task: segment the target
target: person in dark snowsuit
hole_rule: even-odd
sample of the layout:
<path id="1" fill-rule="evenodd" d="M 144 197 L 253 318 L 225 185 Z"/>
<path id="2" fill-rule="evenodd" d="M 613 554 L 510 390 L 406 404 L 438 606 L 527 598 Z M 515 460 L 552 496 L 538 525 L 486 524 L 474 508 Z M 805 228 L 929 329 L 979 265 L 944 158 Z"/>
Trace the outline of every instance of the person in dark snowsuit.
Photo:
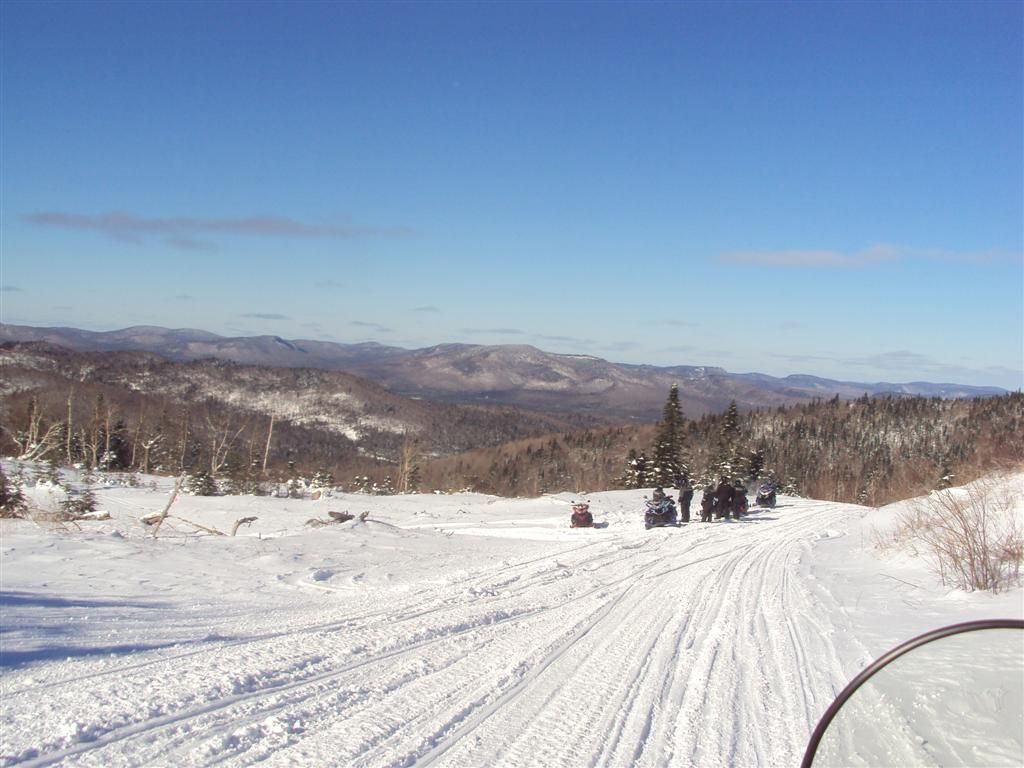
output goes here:
<path id="1" fill-rule="evenodd" d="M 661 486 L 657 486 L 652 493 L 652 497 L 653 501 L 658 502 L 662 501 L 666 499 L 666 495 L 664 491 Z"/>
<path id="2" fill-rule="evenodd" d="M 716 512 L 718 517 L 730 518 L 732 509 L 732 503 L 734 495 L 734 489 L 723 476 L 715 492 L 716 502 Z"/>
<path id="3" fill-rule="evenodd" d="M 745 487 L 737 480 L 734 490 L 732 509 L 734 518 L 738 519 L 748 511 L 748 501 Z"/>
<path id="4" fill-rule="evenodd" d="M 711 522 L 713 516 L 715 504 L 715 489 L 713 485 L 709 483 L 704 489 L 701 504 L 701 522 Z"/>
<path id="5" fill-rule="evenodd" d="M 694 494 L 694 490 L 691 480 L 681 484 L 679 492 L 679 505 L 681 518 L 681 522 L 686 523 L 690 522 L 690 506 Z"/>

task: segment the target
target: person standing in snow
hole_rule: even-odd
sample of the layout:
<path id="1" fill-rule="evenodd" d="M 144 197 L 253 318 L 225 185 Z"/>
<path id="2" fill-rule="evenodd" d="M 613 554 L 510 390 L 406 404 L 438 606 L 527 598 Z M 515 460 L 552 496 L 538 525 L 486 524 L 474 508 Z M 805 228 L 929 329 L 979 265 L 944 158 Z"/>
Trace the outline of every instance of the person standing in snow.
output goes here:
<path id="1" fill-rule="evenodd" d="M 748 511 L 748 502 L 745 488 L 738 479 L 735 483 L 732 509 L 734 518 L 738 519 Z"/>
<path id="2" fill-rule="evenodd" d="M 704 489 L 701 504 L 701 522 L 711 522 L 713 516 L 715 504 L 715 488 L 710 482 Z"/>
<path id="3" fill-rule="evenodd" d="M 723 475 L 715 492 L 717 516 L 729 519 L 731 515 L 734 490 L 732 486 Z"/>
<path id="4" fill-rule="evenodd" d="M 681 520 L 684 524 L 690 522 L 690 508 L 694 492 L 692 481 L 684 481 L 681 485 L 679 492 L 679 504 Z"/>

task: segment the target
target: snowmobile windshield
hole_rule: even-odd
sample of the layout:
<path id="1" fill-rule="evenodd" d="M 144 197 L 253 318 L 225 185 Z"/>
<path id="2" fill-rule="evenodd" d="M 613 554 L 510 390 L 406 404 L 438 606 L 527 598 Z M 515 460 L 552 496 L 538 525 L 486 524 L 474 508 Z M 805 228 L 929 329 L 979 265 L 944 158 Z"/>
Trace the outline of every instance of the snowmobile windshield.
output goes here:
<path id="1" fill-rule="evenodd" d="M 828 768 L 889 765 L 910 766 L 1024 766 L 1024 621 L 997 620 L 956 625 L 928 633 L 897 647 L 862 671 L 830 706 L 812 736 L 801 768 Z"/>

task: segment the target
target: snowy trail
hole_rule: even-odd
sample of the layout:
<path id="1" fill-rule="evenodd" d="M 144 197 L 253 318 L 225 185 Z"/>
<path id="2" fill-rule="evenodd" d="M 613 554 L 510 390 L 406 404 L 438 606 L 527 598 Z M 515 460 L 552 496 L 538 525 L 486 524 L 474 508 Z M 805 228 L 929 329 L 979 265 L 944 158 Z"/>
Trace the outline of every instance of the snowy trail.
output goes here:
<path id="1" fill-rule="evenodd" d="M 639 500 L 619 492 L 597 502 L 608 528 L 566 531 L 564 505 L 534 503 L 520 511 L 466 505 L 423 528 L 419 517 L 398 511 L 319 539 L 309 535 L 164 544 L 102 538 L 76 544 L 115 554 L 130 549 L 138 584 L 116 593 L 101 600 L 37 601 L 30 590 L 5 592 L 11 631 L 5 633 L 5 652 L 24 641 L 29 663 L 4 664 L 0 765 L 151 766 L 211 765 L 480 766 L 796 766 L 815 720 L 870 652 L 858 643 L 841 607 L 814 585 L 806 564 L 818 541 L 862 514 L 861 507 L 799 500 L 734 521 L 644 531 L 639 521 Z M 68 631 L 69 622 L 82 653 L 31 651 L 22 630 Z M 33 555 L 101 585 L 101 566 L 44 548 Z M 156 578 L 169 563 L 199 583 L 214 574 L 222 587 L 204 592 Z M 232 567 L 208 571 L 212 546 L 223 547 Z M 118 504 L 136 515 L 145 505 L 128 499 Z M 148 573 L 137 554 L 154 559 Z M 4 553 L 9 574 L 14 547 Z"/>

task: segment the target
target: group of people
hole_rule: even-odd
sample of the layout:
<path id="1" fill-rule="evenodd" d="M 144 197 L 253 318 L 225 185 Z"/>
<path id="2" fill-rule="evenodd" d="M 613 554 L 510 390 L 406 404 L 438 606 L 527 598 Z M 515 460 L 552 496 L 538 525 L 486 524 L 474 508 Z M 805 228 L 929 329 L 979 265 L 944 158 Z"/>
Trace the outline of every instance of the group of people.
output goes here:
<path id="1" fill-rule="evenodd" d="M 724 476 L 716 487 L 712 482 L 705 487 L 701 501 L 700 518 L 702 522 L 710 522 L 714 519 L 738 519 L 748 511 L 748 501 L 746 489 L 738 479 L 732 484 Z M 690 520 L 690 509 L 695 490 L 692 480 L 685 480 L 679 483 L 679 495 L 678 499 L 680 522 L 687 524 Z M 652 495 L 653 500 L 657 502 L 670 499 L 661 487 L 656 487 Z"/>
<path id="2" fill-rule="evenodd" d="M 716 488 L 710 484 L 705 488 L 701 503 L 701 521 L 710 522 L 712 518 L 737 519 L 746 514 L 748 510 L 748 501 L 746 489 L 738 479 L 731 485 L 724 476 Z"/>

